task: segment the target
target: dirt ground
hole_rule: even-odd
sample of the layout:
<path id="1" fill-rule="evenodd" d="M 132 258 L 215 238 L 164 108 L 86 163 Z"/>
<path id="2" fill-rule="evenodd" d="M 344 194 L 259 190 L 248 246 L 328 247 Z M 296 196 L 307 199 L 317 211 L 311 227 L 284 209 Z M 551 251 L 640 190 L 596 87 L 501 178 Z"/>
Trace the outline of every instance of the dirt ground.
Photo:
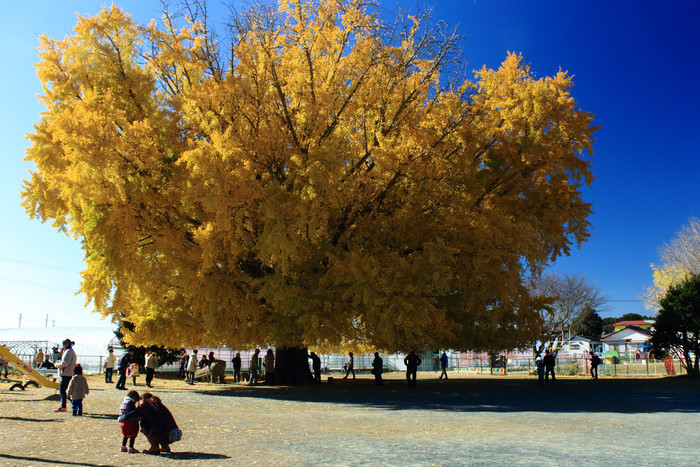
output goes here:
<path id="1" fill-rule="evenodd" d="M 557 383 L 538 390 L 535 379 L 498 376 L 452 376 L 448 381 L 439 381 L 435 373 L 422 373 L 416 388 L 409 388 L 401 374 L 389 374 L 383 388 L 375 389 L 371 375 L 360 375 L 356 381 L 335 378 L 334 382 L 309 387 L 276 387 L 199 383 L 192 387 L 179 380 L 156 377 L 154 392 L 170 408 L 184 434 L 183 441 L 173 444 L 173 455 L 128 454 L 119 452 L 121 437 L 116 417 L 124 392 L 104 383 L 100 376 L 89 376 L 91 392 L 84 402 L 84 417 L 52 412 L 59 405 L 55 391 L 39 387 L 10 393 L 8 384 L 0 384 L 0 465 L 146 466 L 151 465 L 211 466 L 226 465 L 374 465 L 562 465 L 697 465 L 700 461 L 700 382 L 679 378 L 647 379 L 605 379 L 559 378 Z M 135 447 L 143 450 L 148 444 L 141 434 Z M 145 391 L 142 378 L 134 389 Z"/>

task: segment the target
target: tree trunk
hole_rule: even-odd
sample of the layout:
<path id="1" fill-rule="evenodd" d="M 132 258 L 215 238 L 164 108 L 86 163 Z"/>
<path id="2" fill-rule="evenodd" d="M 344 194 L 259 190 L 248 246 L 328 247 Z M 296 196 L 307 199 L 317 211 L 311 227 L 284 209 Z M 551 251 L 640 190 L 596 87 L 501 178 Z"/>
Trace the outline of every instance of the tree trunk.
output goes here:
<path id="1" fill-rule="evenodd" d="M 277 348 L 276 353 L 274 379 L 275 384 L 288 385 L 304 385 L 313 383 L 313 377 L 309 368 L 309 362 L 307 348 L 290 347 L 292 348 Z"/>

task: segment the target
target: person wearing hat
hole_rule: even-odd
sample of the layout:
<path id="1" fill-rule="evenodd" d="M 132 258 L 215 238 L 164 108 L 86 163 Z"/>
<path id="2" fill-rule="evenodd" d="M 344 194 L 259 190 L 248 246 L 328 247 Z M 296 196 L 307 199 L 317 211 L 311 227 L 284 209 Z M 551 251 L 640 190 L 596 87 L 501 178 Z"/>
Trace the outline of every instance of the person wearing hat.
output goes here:
<path id="1" fill-rule="evenodd" d="M 68 400 L 67 391 L 68 386 L 73 376 L 77 358 L 76 354 L 72 347 L 74 343 L 69 339 L 65 339 L 62 344 L 63 346 L 60 355 L 60 360 L 57 361 L 55 365 L 59 370 L 59 375 L 61 379 L 59 390 L 61 401 L 61 406 L 54 412 L 66 412 L 67 400 Z"/>

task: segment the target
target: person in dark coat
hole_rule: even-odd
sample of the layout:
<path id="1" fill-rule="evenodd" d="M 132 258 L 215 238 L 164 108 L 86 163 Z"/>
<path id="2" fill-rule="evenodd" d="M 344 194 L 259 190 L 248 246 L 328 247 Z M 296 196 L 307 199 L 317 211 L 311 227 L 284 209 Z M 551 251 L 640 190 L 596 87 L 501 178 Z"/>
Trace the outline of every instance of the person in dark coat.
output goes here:
<path id="1" fill-rule="evenodd" d="M 171 413 L 158 397 L 148 393 L 144 393 L 141 397 L 141 403 L 136 409 L 130 412 L 120 415 L 119 422 L 124 422 L 139 419 L 141 420 L 141 430 L 149 441 L 150 445 L 149 449 L 141 452 L 152 454 L 156 454 L 162 452 L 172 452 L 169 446 L 171 443 L 171 431 L 179 429 Z"/>
<path id="2" fill-rule="evenodd" d="M 182 355 L 180 359 L 180 364 L 178 374 L 178 378 L 182 378 L 186 377 L 186 371 L 188 359 L 188 356 L 185 349 L 183 348 L 182 347 L 181 352 Z"/>
<path id="3" fill-rule="evenodd" d="M 353 379 L 355 379 L 354 364 L 354 357 L 353 352 L 349 352 L 348 355 L 348 361 L 345 375 L 343 379 L 347 379 L 351 371 L 353 375 Z"/>
<path id="4" fill-rule="evenodd" d="M 126 390 L 125 385 L 127 374 L 128 367 L 132 363 L 131 359 L 133 354 L 133 350 L 129 350 L 121 356 L 118 362 L 118 370 L 119 378 L 116 387 L 117 389 Z"/>
<path id="5" fill-rule="evenodd" d="M 550 350 L 545 350 L 545 356 L 543 359 L 543 363 L 545 370 L 545 383 L 549 383 L 549 376 L 551 373 L 552 382 L 555 383 L 555 369 L 556 361 L 554 357 L 550 352 Z"/>
<path id="6" fill-rule="evenodd" d="M 372 373 L 375 377 L 375 387 L 382 387 L 383 383 L 382 377 L 383 369 L 383 359 L 380 357 L 378 352 L 375 352 L 374 357 L 372 364 Z"/>
<path id="7" fill-rule="evenodd" d="M 237 352 L 235 356 L 232 360 L 233 368 L 233 379 L 234 383 L 237 382 L 241 382 L 242 378 L 241 377 L 241 368 L 242 364 L 240 352 Z"/>
<path id="8" fill-rule="evenodd" d="M 443 375 L 445 379 L 449 379 L 448 378 L 446 371 L 448 366 L 448 358 L 446 354 L 446 352 L 443 352 L 441 357 L 440 358 L 441 374 L 439 378 L 439 379 L 443 379 Z"/>
<path id="9" fill-rule="evenodd" d="M 600 363 L 600 359 L 598 355 L 594 352 L 591 354 L 590 361 L 591 365 L 590 372 L 592 378 L 594 379 L 598 379 L 598 372 L 597 368 Z"/>
<path id="10" fill-rule="evenodd" d="M 317 354 L 311 352 L 308 358 L 312 359 L 312 366 L 314 373 L 314 383 L 321 383 L 321 361 Z"/>
<path id="11" fill-rule="evenodd" d="M 406 378 L 410 386 L 416 387 L 417 367 L 422 363 L 422 359 L 417 355 L 416 355 L 414 350 L 411 350 L 409 354 L 404 359 L 404 363 L 406 366 Z"/>

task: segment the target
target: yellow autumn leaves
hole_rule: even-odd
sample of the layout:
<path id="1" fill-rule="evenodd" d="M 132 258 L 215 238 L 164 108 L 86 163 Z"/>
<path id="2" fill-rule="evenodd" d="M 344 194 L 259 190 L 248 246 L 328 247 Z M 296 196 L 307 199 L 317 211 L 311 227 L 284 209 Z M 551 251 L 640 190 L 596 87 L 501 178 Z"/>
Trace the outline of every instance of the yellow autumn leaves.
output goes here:
<path id="1" fill-rule="evenodd" d="M 438 40 L 428 17 L 400 18 L 408 27 L 391 29 L 363 1 L 313 2 L 290 0 L 275 10 L 258 5 L 239 16 L 227 41 L 215 41 L 202 17 L 180 25 L 167 13 L 163 25 L 139 26 L 117 7 L 106 8 L 96 17 L 80 18 L 74 36 L 58 41 L 44 38 L 38 68 L 47 108 L 35 130 L 27 156 L 38 168 L 24 187 L 24 204 L 30 215 L 51 221 L 83 240 L 87 264 L 82 288 L 99 313 L 134 323 L 136 331 L 126 336 L 132 342 L 170 345 L 304 345 L 327 349 L 372 347 L 391 351 L 421 346 L 482 349 L 526 344 L 537 321 L 536 307 L 523 284 L 525 278 L 587 238 L 590 206 L 581 199 L 581 187 L 592 180 L 588 159 L 595 129 L 590 115 L 577 109 L 568 74 L 536 80 L 519 55 L 510 54 L 498 70 L 481 69 L 473 81 L 452 82 L 459 37 L 448 33 Z"/>

